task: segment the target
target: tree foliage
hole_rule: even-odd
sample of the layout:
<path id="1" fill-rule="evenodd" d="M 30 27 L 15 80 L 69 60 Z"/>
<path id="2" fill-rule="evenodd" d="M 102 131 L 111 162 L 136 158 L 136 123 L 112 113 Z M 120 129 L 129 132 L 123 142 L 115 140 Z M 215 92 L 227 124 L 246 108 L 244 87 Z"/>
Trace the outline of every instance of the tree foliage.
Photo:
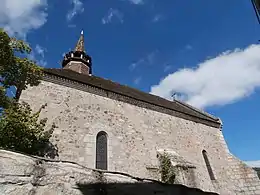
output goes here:
<path id="1" fill-rule="evenodd" d="M 15 103 L 10 106 L 4 112 L 0 119 L 0 146 L 7 149 L 18 150 L 25 153 L 43 156 L 47 145 L 55 127 L 54 123 L 49 130 L 45 130 L 46 123 L 48 118 L 39 119 L 40 111 L 45 108 L 46 104 L 40 108 L 38 112 L 34 113 L 28 104 L 23 102 L 24 103 Z"/>
<path id="2" fill-rule="evenodd" d="M 11 38 L 9 37 L 7 33 L 5 33 L 1 28 L 0 31 L 0 69 L 2 70 L 5 64 L 13 64 L 14 62 L 14 56 L 13 52 L 12 47 L 10 47 L 9 43 L 11 42 Z"/>
<path id="3" fill-rule="evenodd" d="M 30 46 L 22 40 L 18 40 L 14 38 L 10 38 L 5 31 L 0 29 L 0 69 L 1 83 L 3 87 L 8 88 L 11 86 L 15 86 L 17 90 L 16 91 L 15 99 L 19 99 L 22 90 L 26 89 L 28 85 L 35 86 L 39 84 L 42 76 L 42 67 L 38 66 L 33 60 L 28 59 L 28 54 L 30 54 L 31 50 Z"/>
<path id="4" fill-rule="evenodd" d="M 47 146 L 50 147 L 50 143 L 49 140 L 55 127 L 55 124 L 48 130 L 45 129 L 47 120 L 46 118 L 42 119 L 39 118 L 41 110 L 45 108 L 46 104 L 40 108 L 38 112 L 33 113 L 28 103 L 18 103 L 22 90 L 26 89 L 28 85 L 32 86 L 36 86 L 38 85 L 43 74 L 42 68 L 37 65 L 34 61 L 28 59 L 28 55 L 32 51 L 28 44 L 21 40 L 18 40 L 14 38 L 10 38 L 4 30 L 0 29 L 0 96 L 0 106 L 1 110 L 0 121 L 0 147 L 6 149 L 10 149 L 30 154 L 43 156 L 50 151 L 46 151 Z M 16 89 L 15 97 L 8 97 L 6 91 L 12 87 L 13 85 Z M 56 150 L 53 146 L 52 149 Z"/>
<path id="5" fill-rule="evenodd" d="M 162 183 L 163 182 L 167 184 L 174 184 L 175 182 L 176 176 L 176 172 L 177 172 L 175 168 L 172 164 L 170 158 L 166 153 L 158 155 L 160 163 L 160 170 Z"/>

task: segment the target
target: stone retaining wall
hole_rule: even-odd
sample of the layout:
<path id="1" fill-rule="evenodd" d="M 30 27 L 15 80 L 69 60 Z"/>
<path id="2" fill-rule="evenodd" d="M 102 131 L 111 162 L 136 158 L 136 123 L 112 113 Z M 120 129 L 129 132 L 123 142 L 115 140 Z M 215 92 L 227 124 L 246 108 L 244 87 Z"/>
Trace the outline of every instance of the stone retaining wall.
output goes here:
<path id="1" fill-rule="evenodd" d="M 64 161 L 60 162 L 53 160 L 29 156 L 5 150 L 0 150 L 0 194 L 3 195 L 79 195 L 118 195 L 116 194 L 125 195 L 135 194 L 138 195 L 150 195 L 158 194 L 162 195 L 166 194 L 183 195 L 218 195 L 214 193 L 204 192 L 198 189 L 188 187 L 181 185 L 168 185 L 160 183 L 160 182 L 147 179 L 135 177 L 124 173 L 104 171 L 87 168 L 73 162 Z"/>

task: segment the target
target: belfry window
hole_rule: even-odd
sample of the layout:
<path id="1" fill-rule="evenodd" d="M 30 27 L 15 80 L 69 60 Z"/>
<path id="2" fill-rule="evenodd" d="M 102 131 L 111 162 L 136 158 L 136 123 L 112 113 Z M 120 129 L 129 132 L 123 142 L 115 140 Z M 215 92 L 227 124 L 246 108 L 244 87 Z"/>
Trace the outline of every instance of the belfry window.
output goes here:
<path id="1" fill-rule="evenodd" d="M 98 133 L 96 139 L 96 169 L 108 170 L 107 169 L 107 134 L 103 131 L 102 131 Z"/>
<path id="2" fill-rule="evenodd" d="M 212 169 L 208 158 L 207 153 L 204 149 L 202 152 L 202 154 L 204 159 L 207 169 L 208 172 L 211 180 L 215 180 L 215 177 Z"/>

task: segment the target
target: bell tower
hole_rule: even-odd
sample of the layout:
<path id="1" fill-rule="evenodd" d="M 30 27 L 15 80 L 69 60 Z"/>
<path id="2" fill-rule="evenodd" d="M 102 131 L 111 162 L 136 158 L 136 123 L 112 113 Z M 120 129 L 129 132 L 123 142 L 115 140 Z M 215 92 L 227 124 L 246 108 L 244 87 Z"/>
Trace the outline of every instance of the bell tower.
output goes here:
<path id="1" fill-rule="evenodd" d="M 76 72 L 81 73 L 79 74 L 90 75 L 91 77 L 92 71 L 92 60 L 90 56 L 86 54 L 84 47 L 84 36 L 83 31 L 82 31 L 79 39 L 74 50 L 75 51 L 71 51 L 65 55 L 63 61 L 62 60 L 62 65 L 63 69 L 69 69 Z"/>

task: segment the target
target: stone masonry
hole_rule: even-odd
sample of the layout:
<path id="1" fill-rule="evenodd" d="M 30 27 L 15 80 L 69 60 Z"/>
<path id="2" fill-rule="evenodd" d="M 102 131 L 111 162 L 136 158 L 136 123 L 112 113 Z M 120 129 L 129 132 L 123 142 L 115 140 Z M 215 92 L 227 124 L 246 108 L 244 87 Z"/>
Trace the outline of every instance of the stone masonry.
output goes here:
<path id="1" fill-rule="evenodd" d="M 251 194 L 260 195 L 260 182 L 255 171 L 233 156 L 229 151 L 223 136 L 221 129 L 194 122 L 126 103 L 119 100 L 124 98 L 124 97 L 83 84 L 77 83 L 81 86 L 82 90 L 76 89 L 72 86 L 77 84 L 68 80 L 55 77 L 50 80 L 47 75 L 38 87 L 31 87 L 22 92 L 20 101 L 28 102 L 36 111 L 42 104 L 47 103 L 47 107 L 42 113 L 42 117 L 47 117 L 49 126 L 54 122 L 58 127 L 54 132 L 52 142 L 58 145 L 59 153 L 59 159 L 73 161 L 90 168 L 95 168 L 96 148 L 96 135 L 101 131 L 105 131 L 108 136 L 108 170 L 122 172 L 141 177 L 153 179 L 158 179 L 156 173 L 159 167 L 157 156 L 158 152 L 162 150 L 176 155 L 172 159 L 172 163 L 176 165 L 182 161 L 182 164 L 189 164 L 194 174 L 193 182 L 188 182 L 188 179 L 182 179 L 181 183 L 188 186 L 225 195 L 244 194 L 248 195 Z M 202 154 L 203 149 L 207 151 L 209 161 L 216 179 L 211 181 Z M 104 93 L 113 98 L 104 97 Z"/>
<path id="2" fill-rule="evenodd" d="M 4 150 L 0 150 L 0 194 L 3 195 L 104 195 L 102 194 L 111 195 L 133 195 L 152 195 L 156 194 L 165 195 L 169 194 L 180 195 L 218 195 L 214 193 L 204 192 L 195 188 L 191 188 L 181 185 L 167 185 L 160 182 L 148 179 L 135 177 L 131 175 L 118 172 L 114 172 L 103 170 L 91 169 L 76 163 L 67 161 L 60 161 L 30 156 Z"/>

